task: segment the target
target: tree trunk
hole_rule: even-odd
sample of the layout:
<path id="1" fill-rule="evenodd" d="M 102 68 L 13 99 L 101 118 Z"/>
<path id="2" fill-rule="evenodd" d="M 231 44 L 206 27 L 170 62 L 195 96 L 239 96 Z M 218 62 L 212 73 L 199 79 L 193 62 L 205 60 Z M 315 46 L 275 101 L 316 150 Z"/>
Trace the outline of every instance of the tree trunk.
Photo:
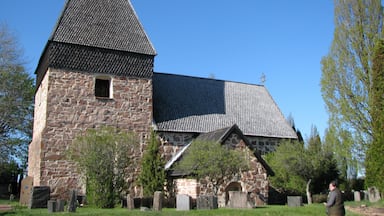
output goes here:
<path id="1" fill-rule="evenodd" d="M 311 182 L 311 180 L 310 178 L 306 185 L 306 192 L 308 204 L 312 204 L 312 198 L 310 190 L 309 191 L 309 186 Z"/>

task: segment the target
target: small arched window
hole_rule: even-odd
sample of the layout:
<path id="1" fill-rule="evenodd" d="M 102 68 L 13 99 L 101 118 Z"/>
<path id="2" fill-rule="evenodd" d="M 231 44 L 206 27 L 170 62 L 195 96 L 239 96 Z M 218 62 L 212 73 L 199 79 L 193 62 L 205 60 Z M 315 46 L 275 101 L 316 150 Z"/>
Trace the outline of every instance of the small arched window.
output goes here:
<path id="1" fill-rule="evenodd" d="M 107 98 L 112 98 L 112 85 L 111 78 L 109 77 L 96 77 L 95 80 L 95 95 L 96 97 Z"/>

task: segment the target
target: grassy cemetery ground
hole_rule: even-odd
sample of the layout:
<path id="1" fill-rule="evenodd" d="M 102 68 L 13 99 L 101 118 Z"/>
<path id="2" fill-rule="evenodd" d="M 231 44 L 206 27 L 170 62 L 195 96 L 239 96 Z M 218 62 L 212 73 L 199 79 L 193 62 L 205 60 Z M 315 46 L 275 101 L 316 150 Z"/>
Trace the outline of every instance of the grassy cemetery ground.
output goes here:
<path id="1" fill-rule="evenodd" d="M 202 210 L 178 211 L 175 209 L 164 209 L 160 212 L 134 210 L 132 211 L 118 207 L 111 209 L 100 209 L 88 207 L 77 208 L 76 213 L 60 212 L 62 213 L 48 213 L 48 209 L 29 209 L 18 205 L 18 202 L 10 202 L 7 200 L 0 200 L 0 205 L 10 205 L 13 207 L 13 211 L 3 212 L 0 211 L 0 215 L 26 216 L 49 215 L 76 215 L 83 216 L 88 215 L 113 216 L 115 215 L 140 216 L 210 216 L 220 215 L 221 216 L 230 216 L 234 215 L 239 216 L 263 215 L 272 216 L 294 216 L 298 215 L 325 216 L 325 209 L 323 204 L 315 204 L 308 206 L 306 205 L 302 207 L 290 207 L 286 206 L 270 205 L 253 209 L 229 209 L 223 208 L 212 210 Z M 370 205 L 367 203 L 363 203 L 347 202 L 345 205 L 353 207 L 358 207 L 362 205 Z M 347 215 L 352 216 L 365 215 L 363 214 L 357 214 L 347 210 Z M 383 202 L 380 203 L 379 206 L 384 207 Z"/>

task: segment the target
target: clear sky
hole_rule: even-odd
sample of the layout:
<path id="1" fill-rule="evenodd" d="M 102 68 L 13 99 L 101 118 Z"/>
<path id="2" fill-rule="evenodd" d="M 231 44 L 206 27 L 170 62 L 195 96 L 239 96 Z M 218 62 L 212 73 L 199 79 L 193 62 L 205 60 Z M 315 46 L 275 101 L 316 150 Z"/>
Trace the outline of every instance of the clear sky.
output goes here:
<path id="1" fill-rule="evenodd" d="M 333 0 L 278 0 L 272 1 L 250 0 L 131 0 L 138 16 L 145 30 L 153 44 L 158 54 L 155 59 L 155 71 L 159 72 L 202 77 L 209 77 L 213 76 L 217 79 L 256 84 L 261 84 L 261 77 L 263 73 L 266 78 L 265 85 L 286 118 L 289 115 L 293 116 L 296 126 L 302 133 L 305 138 L 309 137 L 312 125 L 316 126 L 322 137 L 327 126 L 328 115 L 320 92 L 321 66 L 320 62 L 322 57 L 327 55 L 333 38 Z M 33 77 L 39 58 L 65 3 L 65 0 L 0 0 L 0 23 L 6 23 L 16 37 L 24 51 L 27 69 Z"/>

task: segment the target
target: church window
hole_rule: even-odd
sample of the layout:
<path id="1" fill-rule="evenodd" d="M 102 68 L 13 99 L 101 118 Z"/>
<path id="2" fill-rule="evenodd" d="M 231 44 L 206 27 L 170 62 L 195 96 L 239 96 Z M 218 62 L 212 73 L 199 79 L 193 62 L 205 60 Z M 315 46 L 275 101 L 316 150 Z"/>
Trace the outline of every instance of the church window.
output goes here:
<path id="1" fill-rule="evenodd" d="M 95 95 L 96 97 L 107 98 L 112 98 L 112 86 L 111 79 L 108 77 L 97 77 L 95 80 Z"/>

